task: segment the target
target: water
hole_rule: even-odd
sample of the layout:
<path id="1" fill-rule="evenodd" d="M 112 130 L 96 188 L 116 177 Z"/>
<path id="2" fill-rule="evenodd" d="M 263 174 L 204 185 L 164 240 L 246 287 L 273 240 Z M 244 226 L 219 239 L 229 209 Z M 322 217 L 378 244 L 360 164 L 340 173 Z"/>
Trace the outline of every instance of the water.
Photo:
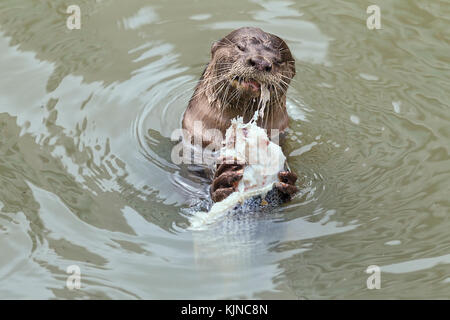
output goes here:
<path id="1" fill-rule="evenodd" d="M 82 30 L 67 30 L 65 10 L 73 1 L 2 0 L 0 8 L 0 298 L 161 298 L 258 298 L 305 299 L 340 298 L 450 298 L 450 265 L 449 203 L 450 182 L 450 89 L 450 4 L 446 1 L 380 1 L 382 30 L 367 30 L 367 2 L 253 1 L 77 1 L 81 8 Z M 195 84 L 209 58 L 211 43 L 235 28 L 247 25 L 258 26 L 285 39 L 296 59 L 297 74 L 289 90 L 288 105 L 292 130 L 284 148 L 291 169 L 298 173 L 303 182 L 302 195 L 269 215 L 245 217 L 237 223 L 230 220 L 200 233 L 188 230 L 188 217 L 182 211 L 207 196 L 208 181 L 186 167 L 171 162 L 172 132 L 177 128 Z M 67 267 L 77 264 L 81 271 L 81 289 L 71 291 L 66 287 Z M 366 270 L 371 264 L 381 267 L 381 290 L 368 290 Z"/>

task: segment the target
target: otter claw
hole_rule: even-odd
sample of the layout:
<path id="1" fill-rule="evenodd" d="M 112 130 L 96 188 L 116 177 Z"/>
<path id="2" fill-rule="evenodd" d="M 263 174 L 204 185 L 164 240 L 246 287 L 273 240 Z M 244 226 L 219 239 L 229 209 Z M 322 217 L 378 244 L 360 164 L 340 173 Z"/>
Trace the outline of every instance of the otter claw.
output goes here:
<path id="1" fill-rule="evenodd" d="M 243 169 L 236 171 L 229 171 L 224 173 L 218 177 L 213 181 L 212 188 L 214 191 L 221 188 L 233 187 L 235 188 L 241 179 L 243 175 Z"/>
<path id="2" fill-rule="evenodd" d="M 281 171 L 283 172 L 279 172 L 278 177 L 280 181 L 275 184 L 275 188 L 276 188 L 290 200 L 294 194 L 298 192 L 298 188 L 294 185 L 297 180 L 297 176 L 295 173 L 288 171 Z"/>
<path id="3" fill-rule="evenodd" d="M 223 200 L 229 196 L 229 195 L 235 191 L 233 187 L 229 187 L 231 188 L 222 188 L 215 190 L 217 191 L 212 192 L 211 197 L 214 203 L 215 202 L 219 202 Z"/>
<path id="4" fill-rule="evenodd" d="M 243 166 L 235 163 L 230 164 L 228 163 L 224 163 L 219 165 L 215 173 L 213 182 L 211 188 L 211 196 L 213 201 L 217 202 L 221 201 L 227 197 L 233 192 L 235 191 L 239 183 L 243 176 Z"/>
<path id="5" fill-rule="evenodd" d="M 295 173 L 288 171 L 283 171 L 278 173 L 278 177 L 280 181 L 289 184 L 294 185 L 297 180 L 297 176 Z"/>
<path id="6" fill-rule="evenodd" d="M 298 192 L 298 188 L 294 185 L 289 184 L 282 182 L 278 182 L 275 184 L 275 188 L 276 188 L 284 195 L 289 199 L 291 199 L 294 194 Z"/>
<path id="7" fill-rule="evenodd" d="M 214 175 L 214 178 L 216 178 L 223 174 L 226 171 L 237 171 L 241 169 L 243 169 L 243 165 L 238 164 L 234 163 L 223 163 L 218 166 L 216 171 Z"/>

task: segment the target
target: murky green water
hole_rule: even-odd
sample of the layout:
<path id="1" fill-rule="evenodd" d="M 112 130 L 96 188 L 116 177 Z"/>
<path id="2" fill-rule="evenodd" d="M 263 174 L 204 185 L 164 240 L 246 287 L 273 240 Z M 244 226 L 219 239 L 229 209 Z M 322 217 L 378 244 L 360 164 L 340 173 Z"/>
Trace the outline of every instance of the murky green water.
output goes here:
<path id="1" fill-rule="evenodd" d="M 364 298 L 450 298 L 450 89 L 450 5 L 448 1 L 380 1 L 382 30 L 367 30 L 367 1 L 158 1 L 59 1 L 1 0 L 0 13 L 0 298 L 195 298 L 279 298 L 283 299 Z M 288 104 L 292 131 L 284 149 L 291 167 L 304 179 L 303 195 L 269 216 L 251 217 L 242 223 L 202 232 L 187 231 L 188 216 L 181 211 L 207 195 L 208 182 L 172 163 L 170 134 L 180 126 L 181 116 L 209 55 L 211 43 L 234 29 L 245 25 L 258 26 L 285 39 L 297 60 L 297 75 L 289 91 Z M 81 30 L 67 30 L 65 10 L 70 3 L 81 6 Z M 78 265 L 81 271 L 81 289 L 70 291 L 66 286 L 67 266 Z M 372 264 L 381 267 L 381 289 L 368 290 L 366 268 Z"/>

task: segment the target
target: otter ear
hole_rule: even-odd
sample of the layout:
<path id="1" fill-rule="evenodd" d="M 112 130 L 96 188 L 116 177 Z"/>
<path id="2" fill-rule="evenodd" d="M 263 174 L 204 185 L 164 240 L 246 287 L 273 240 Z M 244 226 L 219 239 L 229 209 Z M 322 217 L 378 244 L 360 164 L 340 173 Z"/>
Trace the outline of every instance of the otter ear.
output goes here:
<path id="1" fill-rule="evenodd" d="M 211 55 L 213 56 L 218 48 L 219 48 L 220 44 L 221 41 L 216 41 L 212 44 L 211 51 Z"/>

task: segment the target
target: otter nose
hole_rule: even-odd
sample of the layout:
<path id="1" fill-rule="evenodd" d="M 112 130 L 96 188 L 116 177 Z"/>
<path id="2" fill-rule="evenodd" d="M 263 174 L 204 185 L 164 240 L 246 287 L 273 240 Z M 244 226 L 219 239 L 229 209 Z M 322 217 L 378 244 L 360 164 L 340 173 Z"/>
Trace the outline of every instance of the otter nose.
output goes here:
<path id="1" fill-rule="evenodd" d="M 249 57 L 247 61 L 248 65 L 249 65 L 260 71 L 265 71 L 270 72 L 272 68 L 272 64 L 268 61 L 265 59 L 261 57 L 251 57 L 250 59 Z"/>

